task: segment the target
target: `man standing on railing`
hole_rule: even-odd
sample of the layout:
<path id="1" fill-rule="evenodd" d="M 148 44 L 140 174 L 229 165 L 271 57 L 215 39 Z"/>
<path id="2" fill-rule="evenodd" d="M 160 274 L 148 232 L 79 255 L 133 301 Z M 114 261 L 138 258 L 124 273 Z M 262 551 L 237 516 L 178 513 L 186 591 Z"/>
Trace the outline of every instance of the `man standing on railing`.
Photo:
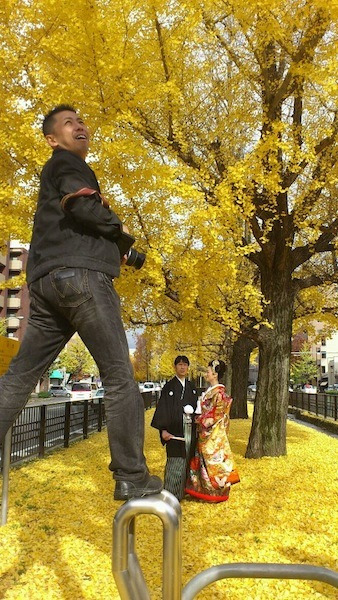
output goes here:
<path id="1" fill-rule="evenodd" d="M 39 380 L 71 337 L 77 331 L 98 365 L 105 392 L 105 408 L 111 456 L 110 468 L 116 481 L 114 498 L 119 500 L 159 493 L 163 487 L 160 478 L 149 475 L 143 452 L 144 432 L 144 404 L 137 385 L 134 380 L 126 337 L 121 319 L 119 299 L 112 283 L 112 279 L 119 276 L 121 259 L 117 243 L 123 231 L 127 231 L 102 195 L 95 175 L 85 161 L 89 145 L 89 130 L 73 107 L 61 104 L 47 114 L 43 123 L 43 133 L 53 153 L 42 170 L 39 197 L 35 218 L 27 269 L 27 282 L 29 287 L 31 306 L 27 329 L 18 354 L 12 362 L 8 371 L 0 380 L 0 443 L 24 406 L 29 396 Z"/>

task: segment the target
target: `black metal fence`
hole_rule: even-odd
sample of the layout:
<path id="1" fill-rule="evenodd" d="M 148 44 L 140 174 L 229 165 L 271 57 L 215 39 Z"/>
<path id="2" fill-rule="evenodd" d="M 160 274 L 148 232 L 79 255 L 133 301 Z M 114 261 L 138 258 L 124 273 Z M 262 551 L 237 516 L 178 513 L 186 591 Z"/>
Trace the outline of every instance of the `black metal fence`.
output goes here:
<path id="1" fill-rule="evenodd" d="M 13 425 L 12 433 L 11 464 L 33 457 L 43 457 L 46 451 L 56 447 L 68 447 L 71 440 L 86 439 L 91 432 L 100 431 L 106 425 L 104 403 L 100 397 L 97 404 L 87 401 L 73 401 L 65 398 L 61 401 L 39 401 L 28 404 L 23 410 Z M 144 392 L 143 395 L 145 410 L 156 404 L 159 396 L 159 392 Z M 0 450 L 0 470 L 2 467 L 2 454 Z"/>
<path id="2" fill-rule="evenodd" d="M 97 405 L 87 401 L 74 402 L 66 398 L 61 401 L 47 401 L 28 404 L 23 410 L 13 426 L 12 439 L 11 463 L 16 463 L 31 457 L 43 457 L 45 452 L 55 447 L 68 447 L 71 440 L 88 438 L 89 433 L 102 430 L 106 423 L 105 418 L 104 403 L 100 397 Z M 289 406 L 295 408 L 306 411 L 317 416 L 321 416 L 329 420 L 338 421 L 338 395 L 320 393 L 315 394 L 296 391 L 289 394 Z M 144 404 L 146 410 L 157 404 L 160 392 L 149 391 L 142 393 Z M 0 469 L 2 464 L 2 458 L 0 453 Z"/>
<path id="3" fill-rule="evenodd" d="M 317 416 L 321 416 L 327 419 L 332 419 L 337 422 L 338 418 L 338 395 L 334 394 L 316 393 L 306 393 L 299 391 L 294 391 L 289 393 L 289 406 L 293 408 L 304 410 Z"/>

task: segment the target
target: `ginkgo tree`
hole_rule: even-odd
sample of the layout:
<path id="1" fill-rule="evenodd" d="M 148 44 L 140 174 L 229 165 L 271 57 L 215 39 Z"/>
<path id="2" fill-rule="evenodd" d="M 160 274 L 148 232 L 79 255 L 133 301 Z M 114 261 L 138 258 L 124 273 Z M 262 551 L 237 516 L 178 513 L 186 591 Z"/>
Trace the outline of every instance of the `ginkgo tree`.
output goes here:
<path id="1" fill-rule="evenodd" d="M 318 369 L 316 362 L 311 353 L 311 350 L 308 343 L 304 343 L 301 348 L 300 352 L 295 356 L 293 361 L 291 365 L 290 374 L 292 379 L 295 384 L 306 384 L 310 382 L 317 377 Z"/>
<path id="2" fill-rule="evenodd" d="M 334 7 L 320 1 L 298 2 L 262 2 L 247 10 L 247 2 L 202 2 L 198 7 L 181 5 L 175 14 L 159 3 L 153 15 L 154 36 L 158 39 L 157 61 L 143 67 L 144 81 L 153 81 L 147 92 L 136 87 L 126 100 L 133 117 L 129 123 L 154 148 L 159 148 L 191 169 L 196 189 L 204 195 L 206 203 L 220 207 L 224 217 L 224 224 L 237 239 L 242 252 L 258 267 L 267 325 L 259 326 L 254 337 L 259 347 L 259 376 L 252 430 L 247 451 L 247 457 L 285 454 L 285 432 L 288 398 L 289 361 L 294 299 L 298 291 L 335 279 L 337 271 L 334 241 L 337 233 L 336 164 L 337 117 L 335 72 L 337 43 L 334 23 Z M 247 225 L 239 239 L 241 217 Z M 160 110 L 154 107 L 160 98 Z"/>
<path id="3" fill-rule="evenodd" d="M 70 373 L 70 377 L 74 382 L 82 378 L 80 377 L 98 376 L 98 369 L 96 364 L 79 336 L 76 334 L 68 343 L 66 347 L 60 353 L 58 361 L 58 367 L 64 367 L 67 372 Z"/>
<path id="4" fill-rule="evenodd" d="M 146 271 L 126 272 L 119 288 L 134 322 L 148 312 L 172 322 L 196 323 L 195 336 L 203 335 L 214 317 L 239 332 L 248 317 L 248 333 L 259 348 L 259 375 L 252 429 L 246 455 L 250 457 L 285 454 L 290 345 L 295 297 L 302 290 L 311 289 L 336 279 L 337 183 L 336 145 L 337 127 L 336 99 L 337 5 L 319 0 L 261 0 L 250 5 L 242 0 L 206 0 L 186 2 L 179 0 L 81 0 L 52 2 L 32 0 L 19 4 L 13 0 L 3 0 L 1 7 L 2 93 L 0 169 L 3 178 L 0 233 L 3 241 L 13 234 L 23 240 L 28 238 L 34 209 L 39 170 L 48 154 L 39 131 L 42 114 L 60 101 L 73 102 L 82 112 L 92 129 L 92 153 L 89 159 L 97 173 L 104 193 L 136 235 L 139 249 L 147 251 Z M 240 286 L 238 272 L 246 260 L 256 268 L 255 285 L 249 278 Z"/>

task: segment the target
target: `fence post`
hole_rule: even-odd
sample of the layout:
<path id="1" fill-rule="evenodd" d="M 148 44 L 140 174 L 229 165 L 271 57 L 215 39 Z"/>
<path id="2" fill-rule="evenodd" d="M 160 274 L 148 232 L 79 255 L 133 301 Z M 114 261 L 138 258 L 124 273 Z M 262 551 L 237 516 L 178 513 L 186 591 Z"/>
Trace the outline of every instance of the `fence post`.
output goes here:
<path id="1" fill-rule="evenodd" d="M 1 525 L 5 525 L 7 522 L 8 507 L 9 485 L 9 476 L 11 453 L 12 429 L 12 426 L 6 434 L 5 439 L 3 443 L 2 454 L 2 470 L 3 474 L 2 487 L 1 517 Z"/>
<path id="2" fill-rule="evenodd" d="M 67 402 L 66 404 L 65 402 L 65 413 L 64 434 L 64 447 L 67 448 L 69 447 L 70 433 L 70 420 L 71 406 L 71 402 Z"/>
<path id="3" fill-rule="evenodd" d="M 324 417 L 326 420 L 327 416 L 327 401 L 328 399 L 325 393 L 323 397 L 324 399 Z"/>
<path id="4" fill-rule="evenodd" d="M 40 406 L 40 422 L 39 443 L 39 457 L 43 457 L 44 456 L 45 446 L 45 440 L 46 418 L 46 405 L 44 404 Z"/>
<path id="5" fill-rule="evenodd" d="M 99 398 L 99 403 L 98 408 L 99 406 L 98 415 L 98 432 L 101 432 L 102 428 L 103 418 L 103 405 L 102 398 Z"/>
<path id="6" fill-rule="evenodd" d="M 334 399 L 334 420 L 337 421 L 338 417 L 338 407 L 337 396 L 335 396 Z"/>
<path id="7" fill-rule="evenodd" d="M 84 405 L 83 424 L 83 439 L 87 439 L 88 437 L 88 400 L 84 400 Z"/>

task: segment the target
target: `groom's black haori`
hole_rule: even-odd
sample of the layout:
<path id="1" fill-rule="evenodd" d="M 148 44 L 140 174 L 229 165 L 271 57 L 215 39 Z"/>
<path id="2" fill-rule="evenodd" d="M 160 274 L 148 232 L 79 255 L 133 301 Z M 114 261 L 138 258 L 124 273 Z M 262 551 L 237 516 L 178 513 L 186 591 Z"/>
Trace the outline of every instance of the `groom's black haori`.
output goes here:
<path id="1" fill-rule="evenodd" d="M 151 423 L 151 426 L 159 430 L 161 443 L 166 447 L 167 459 L 164 482 L 164 487 L 176 496 L 180 501 L 183 497 L 186 474 L 187 461 L 191 458 L 186 456 L 186 449 L 184 441 L 180 440 L 172 439 L 167 442 L 164 441 L 161 434 L 164 429 L 174 436 L 180 438 L 184 438 L 183 421 L 184 406 L 190 404 L 195 412 L 197 401 L 197 394 L 196 390 L 190 381 L 186 378 L 184 387 L 179 379 L 176 375 L 168 382 L 163 387 L 159 401 Z M 183 356 L 178 356 L 174 364 L 176 365 L 180 362 L 185 362 L 189 364 L 187 357 Z M 190 451 L 191 456 L 195 450 L 193 442 Z M 196 439 L 193 431 L 192 440 Z"/>

